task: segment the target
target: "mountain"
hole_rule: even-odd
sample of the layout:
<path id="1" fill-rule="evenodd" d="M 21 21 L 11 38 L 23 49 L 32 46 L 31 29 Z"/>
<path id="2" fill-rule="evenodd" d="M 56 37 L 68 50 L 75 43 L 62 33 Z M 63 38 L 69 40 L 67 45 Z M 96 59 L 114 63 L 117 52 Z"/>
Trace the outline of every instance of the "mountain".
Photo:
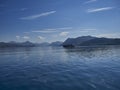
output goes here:
<path id="1" fill-rule="evenodd" d="M 72 38 L 68 38 L 68 39 L 64 41 L 62 45 L 65 47 L 66 46 L 77 46 L 81 44 L 86 41 L 91 40 L 96 38 L 97 37 L 87 36 L 80 36 L 82 37 Z"/>
<path id="2" fill-rule="evenodd" d="M 35 46 L 35 44 L 29 41 L 25 41 L 27 42 L 19 43 L 20 46 L 29 46 L 30 47 Z"/>
<path id="3" fill-rule="evenodd" d="M 40 47 L 49 46 L 51 44 L 47 42 L 42 42 L 44 43 L 35 43 L 35 46 Z"/>
<path id="4" fill-rule="evenodd" d="M 0 48 L 7 47 L 40 47 L 53 46 L 61 46 L 62 44 L 62 42 L 58 41 L 50 43 L 46 42 L 38 43 L 33 43 L 29 41 L 21 42 L 9 41 L 11 42 L 0 42 Z"/>
<path id="5" fill-rule="evenodd" d="M 84 42 L 81 44 L 79 44 L 83 46 L 90 45 L 120 45 L 120 39 L 116 39 L 104 38 L 94 38 L 96 39 L 89 40 L 85 42 Z"/>
<path id="6" fill-rule="evenodd" d="M 12 41 L 10 42 L 0 42 L 0 47 L 31 47 L 35 46 L 35 44 L 29 41 L 24 42 L 20 43 Z"/>
<path id="7" fill-rule="evenodd" d="M 0 42 L 0 48 L 9 47 L 38 47 L 41 46 L 39 47 L 43 46 L 41 47 L 46 46 L 59 46 L 68 47 L 66 48 L 70 47 L 71 49 L 71 47 L 80 46 L 88 46 L 103 45 L 120 45 L 120 38 L 103 38 L 105 37 L 101 38 L 90 36 L 80 36 L 82 37 L 73 38 L 69 38 L 63 42 L 58 41 L 50 43 L 46 42 L 40 43 L 33 43 L 29 41 L 23 42 L 17 42 L 13 41 L 9 42 Z"/>
<path id="8" fill-rule="evenodd" d="M 63 42 L 63 47 L 69 47 L 82 46 L 86 46 L 99 45 L 120 45 L 120 38 L 101 38 L 89 36 L 83 36 L 81 37 L 73 38 L 69 38 Z"/>
<path id="9" fill-rule="evenodd" d="M 64 42 L 57 41 L 55 42 L 53 42 L 49 45 L 52 46 L 62 46 L 62 43 Z"/>

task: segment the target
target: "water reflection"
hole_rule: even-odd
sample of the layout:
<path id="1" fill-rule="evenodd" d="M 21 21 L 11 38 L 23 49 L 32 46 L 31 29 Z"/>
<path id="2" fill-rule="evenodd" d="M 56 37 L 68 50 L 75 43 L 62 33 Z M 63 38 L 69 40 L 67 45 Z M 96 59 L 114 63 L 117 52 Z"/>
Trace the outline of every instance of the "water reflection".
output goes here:
<path id="1" fill-rule="evenodd" d="M 112 55 L 113 57 L 113 52 L 116 51 L 120 50 L 120 46 L 95 46 L 93 47 L 84 47 L 70 48 L 65 48 L 65 52 L 71 56 L 74 54 L 75 55 L 79 55 L 79 57 L 89 58 L 100 57 L 106 56 L 106 58 L 108 54 L 109 56 Z"/>
<path id="2" fill-rule="evenodd" d="M 25 52 L 26 54 L 30 54 L 28 53 L 33 50 L 32 49 L 31 47 L 14 47 L 12 48 L 0 48 L 0 54 L 5 54 L 10 53 L 8 54 L 13 53 L 20 53 Z"/>

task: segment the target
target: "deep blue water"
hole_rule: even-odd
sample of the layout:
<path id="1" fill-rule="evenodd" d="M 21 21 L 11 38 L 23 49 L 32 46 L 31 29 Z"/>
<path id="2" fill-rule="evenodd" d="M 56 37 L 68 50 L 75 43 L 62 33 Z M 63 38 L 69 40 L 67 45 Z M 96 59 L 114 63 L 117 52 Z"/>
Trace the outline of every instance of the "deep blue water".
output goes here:
<path id="1" fill-rule="evenodd" d="M 0 90 L 120 90 L 120 46 L 103 46 L 99 47 L 84 47 L 71 49 L 67 49 L 60 47 L 34 47 L 22 48 L 24 47 L 18 48 L 8 48 L 0 49 Z"/>

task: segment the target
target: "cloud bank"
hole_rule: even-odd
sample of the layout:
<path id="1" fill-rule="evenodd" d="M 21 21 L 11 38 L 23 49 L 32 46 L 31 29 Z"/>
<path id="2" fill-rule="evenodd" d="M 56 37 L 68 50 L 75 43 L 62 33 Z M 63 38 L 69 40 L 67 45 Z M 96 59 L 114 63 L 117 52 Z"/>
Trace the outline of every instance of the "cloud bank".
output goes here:
<path id="1" fill-rule="evenodd" d="M 27 40 L 31 38 L 28 36 L 23 36 L 22 38 Z"/>
<path id="2" fill-rule="evenodd" d="M 45 38 L 46 37 L 38 36 L 39 41 L 40 40 L 44 40 Z"/>
<path id="3" fill-rule="evenodd" d="M 58 35 L 62 36 L 66 36 L 70 33 L 68 32 L 62 32 Z"/>
<path id="4" fill-rule="evenodd" d="M 16 39 L 20 39 L 20 36 L 16 36 Z"/>

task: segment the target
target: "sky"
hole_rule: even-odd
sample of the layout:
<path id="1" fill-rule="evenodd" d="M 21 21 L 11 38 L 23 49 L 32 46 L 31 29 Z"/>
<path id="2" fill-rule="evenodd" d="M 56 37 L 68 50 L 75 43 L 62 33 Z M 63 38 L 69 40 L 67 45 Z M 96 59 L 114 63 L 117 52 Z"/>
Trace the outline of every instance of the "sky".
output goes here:
<path id="1" fill-rule="evenodd" d="M 66 40 L 68 38 L 73 38 L 81 36 L 86 36 L 88 35 L 100 37 L 119 38 L 120 38 L 120 0 L 0 0 L 0 42 L 5 41 L 5 42 L 14 41 L 21 42 L 25 41 L 40 42 L 45 42 L 62 41 Z"/>

